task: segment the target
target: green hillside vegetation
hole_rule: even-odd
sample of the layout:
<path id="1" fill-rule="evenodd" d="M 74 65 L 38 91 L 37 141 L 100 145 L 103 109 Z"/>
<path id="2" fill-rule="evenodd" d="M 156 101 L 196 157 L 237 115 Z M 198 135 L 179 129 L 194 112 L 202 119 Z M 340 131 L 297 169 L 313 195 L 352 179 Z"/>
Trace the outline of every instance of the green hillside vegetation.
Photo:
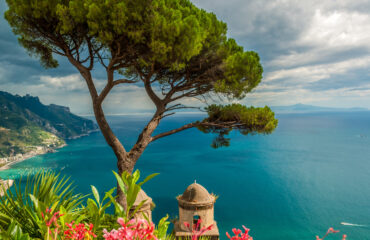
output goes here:
<path id="1" fill-rule="evenodd" d="M 26 124 L 24 122 L 30 122 L 37 126 L 62 138 L 68 139 L 69 138 L 73 138 L 86 133 L 97 128 L 93 121 L 80 117 L 71 113 L 68 107 L 60 106 L 52 104 L 47 106 L 41 103 L 38 97 L 34 97 L 27 95 L 23 97 L 16 95 L 15 96 L 5 92 L 0 92 L 0 126 L 11 129 L 18 129 Z"/>
<path id="2" fill-rule="evenodd" d="M 45 131 L 39 127 L 30 125 L 26 125 L 16 130 L 12 130 L 0 127 L 0 158 L 11 156 L 20 153 L 26 153 L 30 151 L 35 150 L 39 146 L 49 147 L 54 148 L 58 147 L 64 144 L 64 140 L 51 133 Z"/>
<path id="3" fill-rule="evenodd" d="M 41 146 L 53 148 L 60 146 L 64 143 L 64 139 L 74 138 L 88 133 L 97 128 L 93 121 L 85 119 L 70 113 L 69 108 L 52 104 L 48 106 L 42 104 L 37 97 L 33 97 L 28 95 L 23 97 L 16 95 L 15 96 L 5 92 L 0 92 L 0 158 L 4 157 L 13 156 L 19 153 L 24 153 L 29 152 Z"/>

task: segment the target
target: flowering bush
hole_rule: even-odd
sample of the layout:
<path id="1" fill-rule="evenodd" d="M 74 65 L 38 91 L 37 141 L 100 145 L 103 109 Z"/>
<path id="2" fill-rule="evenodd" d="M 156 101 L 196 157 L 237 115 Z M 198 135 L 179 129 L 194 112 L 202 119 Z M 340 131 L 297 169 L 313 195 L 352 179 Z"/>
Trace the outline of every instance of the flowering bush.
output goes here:
<path id="1" fill-rule="evenodd" d="M 46 240 L 66 239 L 75 240 L 90 240 L 97 237 L 93 232 L 93 224 L 89 224 L 87 227 L 85 223 L 74 224 L 74 221 L 65 224 L 66 230 L 60 234 L 60 229 L 65 227 L 58 224 L 58 220 L 64 215 L 58 211 L 52 214 L 52 208 L 47 208 L 45 212 L 41 212 L 41 215 L 47 230 L 44 238 Z"/>
<path id="2" fill-rule="evenodd" d="M 64 235 L 65 239 L 78 240 L 89 240 L 94 238 L 97 237 L 93 232 L 93 224 L 89 224 L 87 227 L 86 224 L 81 223 L 74 225 L 74 221 L 70 223 L 68 223 L 65 225 L 69 228 L 68 229 L 64 231 Z"/>
<path id="3" fill-rule="evenodd" d="M 51 236 L 52 239 L 57 239 L 57 238 L 59 231 L 60 226 L 58 223 L 58 219 L 63 215 L 58 212 L 60 211 L 58 211 L 53 214 L 51 208 L 47 208 L 45 212 L 46 213 L 41 212 L 41 215 L 46 227 L 46 234 L 45 239 L 49 240 Z"/>
<path id="4" fill-rule="evenodd" d="M 72 185 L 67 178 L 60 176 L 51 172 L 41 172 L 28 177 L 26 186 L 21 186 L 21 182 L 13 184 L 13 189 L 4 190 L 3 194 L 0 198 L 0 239 L 9 239 L 30 240 L 34 239 L 53 240 L 91 240 L 95 238 L 110 240 L 173 240 L 173 236 L 166 234 L 170 223 L 167 216 L 161 219 L 155 229 L 154 224 L 143 220 L 130 220 L 133 216 L 118 203 L 113 195 L 116 188 L 112 188 L 101 198 L 97 189 L 92 185 L 92 192 L 95 199 L 87 198 L 85 206 L 83 202 L 86 198 L 80 194 L 74 194 Z M 121 176 L 115 173 L 120 188 L 126 195 L 128 210 L 132 207 L 143 184 L 156 175 L 150 175 L 141 182 L 137 182 L 140 176 L 139 170 L 130 175 L 124 172 Z M 203 234 L 212 229 L 212 225 L 200 228 L 201 219 L 190 229 L 190 223 L 184 223 L 188 230 L 192 232 L 191 240 L 198 240 Z M 249 229 L 243 226 L 244 232 L 239 229 L 233 229 L 234 236 L 226 235 L 230 240 L 254 240 L 249 234 Z M 323 237 L 316 236 L 316 240 L 324 240 L 328 235 L 339 232 L 330 227 Z M 113 214 L 106 211 L 112 204 L 114 208 Z M 137 211 L 144 202 L 143 200 L 133 212 Z M 347 235 L 343 234 L 341 240 L 346 240 Z M 109 232 L 105 228 L 114 229 Z"/>
<path id="5" fill-rule="evenodd" d="M 191 230 L 190 228 L 190 224 L 188 222 L 184 222 L 185 227 L 187 227 L 189 231 L 192 231 L 192 240 L 196 240 L 206 232 L 211 230 L 213 226 L 214 225 L 211 225 L 207 227 L 200 228 L 201 220 L 202 219 L 198 219 L 197 223 L 195 224 L 193 224 L 193 228 Z"/>
<path id="6" fill-rule="evenodd" d="M 117 222 L 122 226 L 118 229 L 119 230 L 114 229 L 110 232 L 109 232 L 105 229 L 103 230 L 104 236 L 103 234 L 104 239 L 109 240 L 158 240 L 156 236 L 154 234 L 154 224 L 142 219 L 133 219 L 126 223 L 125 222 L 123 218 L 118 218 Z"/>
<path id="7" fill-rule="evenodd" d="M 227 232 L 226 231 L 226 236 L 231 240 L 253 240 L 253 239 L 249 234 L 250 229 L 247 228 L 243 225 L 242 227 L 244 228 L 244 232 L 243 234 L 242 230 L 234 228 L 232 230 L 234 234 L 235 235 L 231 237 L 229 233 Z"/>

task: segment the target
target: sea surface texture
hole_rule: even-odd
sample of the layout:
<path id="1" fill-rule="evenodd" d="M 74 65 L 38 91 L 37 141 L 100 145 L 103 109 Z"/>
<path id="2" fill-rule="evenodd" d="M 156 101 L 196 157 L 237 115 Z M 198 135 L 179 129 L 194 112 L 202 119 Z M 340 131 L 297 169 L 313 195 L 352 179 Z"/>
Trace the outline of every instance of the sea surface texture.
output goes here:
<path id="1" fill-rule="evenodd" d="M 155 222 L 168 213 L 172 219 L 178 215 L 178 206 L 175 197 L 182 193 L 186 187 L 195 181 L 207 188 L 209 192 L 219 196 L 215 206 L 215 216 L 220 232 L 221 239 L 226 239 L 225 232 L 244 225 L 251 229 L 251 234 L 255 240 L 314 240 L 316 235 L 323 236 L 328 228 L 332 227 L 342 232 L 326 239 L 341 239 L 341 234 L 347 234 L 349 239 L 365 240 L 370 239 L 370 112 L 350 113 L 278 114 L 279 126 L 273 134 L 244 136 L 238 133 L 231 133 L 231 147 L 214 149 L 210 146 L 213 136 L 193 129 L 164 138 L 151 144 L 136 165 L 141 171 L 143 176 L 157 172 L 161 174 L 143 186 L 156 205 L 153 215 Z M 14 165 L 8 170 L 0 172 L 0 177 L 19 178 L 20 175 L 46 168 L 71 176 L 77 186 L 77 190 L 86 193 L 90 193 L 90 185 L 94 185 L 103 193 L 116 185 L 112 171 L 116 169 L 116 159 L 99 131 L 86 137 L 68 142 L 68 146 L 54 153 L 36 157 Z M 115 132 L 127 148 L 133 145 L 141 129 L 148 120 L 148 116 L 122 116 L 108 118 Z M 194 120 L 202 119 L 202 116 L 182 114 L 165 120 L 157 132 L 177 127 Z M 341 222 L 364 225 L 360 226 L 341 225 Z"/>

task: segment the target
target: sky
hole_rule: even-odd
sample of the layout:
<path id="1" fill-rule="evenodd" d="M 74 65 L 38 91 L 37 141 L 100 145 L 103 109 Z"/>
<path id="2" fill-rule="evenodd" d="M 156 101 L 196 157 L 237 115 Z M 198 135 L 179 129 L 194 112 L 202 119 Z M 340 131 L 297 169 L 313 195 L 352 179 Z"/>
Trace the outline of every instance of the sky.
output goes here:
<path id="1" fill-rule="evenodd" d="M 370 0 L 312 0 L 308 1 L 292 0 L 193 0 L 194 4 L 208 11 L 214 12 L 219 18 L 228 24 L 228 36 L 234 38 L 247 50 L 252 50 L 259 53 L 264 70 L 262 83 L 240 103 L 257 106 L 271 106 L 290 105 L 300 103 L 320 106 L 339 107 L 370 107 Z M 19 44 L 6 21 L 1 16 L 0 23 L 0 90 L 21 95 L 30 94 L 39 97 L 44 104 L 53 103 L 70 107 L 72 112 L 80 114 L 92 114 L 91 100 L 84 82 L 75 69 L 66 61 L 61 58 L 59 68 L 45 70 L 40 65 L 37 59 L 31 58 Z M 104 108 L 107 114 L 131 113 L 152 111 L 154 107 L 140 86 L 120 86 L 111 93 L 105 101 Z M 104 73 L 97 69 L 94 73 L 99 89 L 104 85 Z M 7 7 L 5 1 L 0 1 L 0 15 L 2 16 Z M 184 103 L 198 105 L 195 100 L 189 99 Z"/>

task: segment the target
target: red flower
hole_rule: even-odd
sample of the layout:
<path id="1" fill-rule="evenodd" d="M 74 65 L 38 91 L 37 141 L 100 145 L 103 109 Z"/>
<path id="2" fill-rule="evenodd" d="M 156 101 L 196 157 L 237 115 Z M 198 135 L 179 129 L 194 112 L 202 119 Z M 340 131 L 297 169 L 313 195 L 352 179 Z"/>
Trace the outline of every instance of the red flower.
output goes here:
<path id="1" fill-rule="evenodd" d="M 320 239 L 319 236 L 316 236 L 316 240 L 323 240 L 330 234 L 334 233 L 338 233 L 340 231 L 338 230 L 334 230 L 331 226 L 327 231 L 325 235 Z M 345 240 L 346 239 L 346 235 L 343 235 L 343 236 L 342 240 Z"/>
<path id="2" fill-rule="evenodd" d="M 198 219 L 197 223 L 195 224 L 193 224 L 193 228 L 192 230 L 190 228 L 190 224 L 188 222 L 184 222 L 185 227 L 187 227 L 190 232 L 191 230 L 192 231 L 192 235 L 192 240 L 196 240 L 206 232 L 211 230 L 213 227 L 213 225 L 211 225 L 207 227 L 200 228 L 201 219 Z"/>
<path id="3" fill-rule="evenodd" d="M 327 232 L 327 234 L 331 233 L 335 233 L 339 232 L 339 230 L 335 230 L 331 227 L 330 227 Z"/>
<path id="4" fill-rule="evenodd" d="M 71 223 L 66 223 L 66 225 L 68 228 L 68 229 L 64 231 L 65 240 L 66 239 L 81 240 L 85 239 L 85 237 L 98 237 L 94 234 L 93 229 L 93 224 L 85 225 L 87 224 L 80 223 L 76 225 L 73 226 L 74 222 L 73 220 Z"/>
<path id="5" fill-rule="evenodd" d="M 253 240 L 253 239 L 249 234 L 249 229 L 247 228 L 243 225 L 244 232 L 243 234 L 242 230 L 234 228 L 232 230 L 234 234 L 235 235 L 231 237 L 229 233 L 227 232 L 226 231 L 226 236 L 231 240 Z"/>
<path id="6" fill-rule="evenodd" d="M 60 217 L 64 215 L 62 214 L 60 214 L 59 211 L 55 212 L 52 216 L 51 214 L 52 210 L 49 208 L 47 208 L 44 215 L 43 211 L 42 213 L 41 211 L 41 215 L 44 221 L 46 226 L 48 227 L 52 227 L 54 223 L 54 227 L 59 228 L 58 222 L 57 222 Z"/>
<path id="7" fill-rule="evenodd" d="M 126 224 L 122 218 L 118 218 L 117 222 L 122 226 L 118 229 L 119 230 L 114 229 L 110 232 L 109 232 L 105 229 L 103 230 L 104 236 L 103 234 L 104 239 L 109 240 L 137 240 L 141 239 L 150 240 L 158 240 L 154 234 L 154 224 L 150 223 L 145 220 L 138 220 L 132 219 L 127 223 Z"/>

